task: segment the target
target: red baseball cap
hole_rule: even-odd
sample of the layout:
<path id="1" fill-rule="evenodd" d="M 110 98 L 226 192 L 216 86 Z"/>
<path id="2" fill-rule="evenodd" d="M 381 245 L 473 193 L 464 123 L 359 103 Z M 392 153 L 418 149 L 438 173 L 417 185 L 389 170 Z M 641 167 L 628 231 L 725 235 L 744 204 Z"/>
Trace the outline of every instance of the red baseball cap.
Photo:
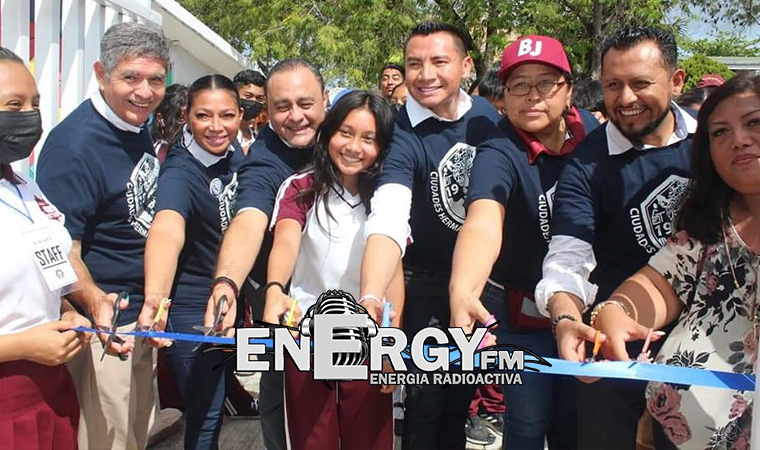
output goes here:
<path id="1" fill-rule="evenodd" d="M 501 67 L 497 75 L 502 81 L 506 79 L 510 71 L 520 64 L 531 62 L 536 62 L 546 64 L 564 72 L 572 73 L 569 61 L 561 42 L 553 38 L 539 35 L 532 35 L 522 37 L 508 45 L 503 52 Z"/>
<path id="2" fill-rule="evenodd" d="M 717 74 L 704 74 L 700 79 L 696 87 L 700 88 L 709 87 L 719 87 L 725 83 L 725 81 L 723 77 Z"/>

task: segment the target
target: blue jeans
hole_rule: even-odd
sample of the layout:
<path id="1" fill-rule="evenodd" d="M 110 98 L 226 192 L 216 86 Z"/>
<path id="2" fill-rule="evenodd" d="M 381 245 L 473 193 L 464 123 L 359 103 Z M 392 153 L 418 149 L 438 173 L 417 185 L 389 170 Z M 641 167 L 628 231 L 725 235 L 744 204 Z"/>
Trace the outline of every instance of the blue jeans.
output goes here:
<path id="1" fill-rule="evenodd" d="M 577 445 L 576 432 L 577 422 L 575 410 L 576 406 L 574 377 L 556 376 L 524 371 L 520 374 L 523 385 L 503 385 L 502 390 L 507 411 L 504 426 L 503 449 L 543 450 L 545 437 L 548 439 L 550 449 L 575 449 Z M 519 345 L 541 356 L 556 358 L 558 354 L 555 340 L 549 330 L 519 332 L 511 328 L 508 313 L 507 292 L 488 283 L 485 288 L 481 297 L 484 305 L 500 322 L 495 332 L 498 342 Z"/>
<path id="2" fill-rule="evenodd" d="M 178 389 L 184 400 L 186 425 L 184 445 L 184 449 L 215 450 L 218 446 L 218 440 L 223 418 L 223 408 L 228 385 L 232 380 L 235 362 L 234 358 L 222 367 L 212 371 L 212 369 L 232 354 L 217 351 L 202 354 L 205 344 L 194 353 L 193 350 L 197 344 L 193 342 L 175 341 L 173 345 L 165 349 L 165 354 L 171 366 Z M 192 328 L 193 325 L 202 325 L 204 320 L 204 311 L 170 314 L 167 323 L 166 331 L 178 333 L 201 334 Z"/>

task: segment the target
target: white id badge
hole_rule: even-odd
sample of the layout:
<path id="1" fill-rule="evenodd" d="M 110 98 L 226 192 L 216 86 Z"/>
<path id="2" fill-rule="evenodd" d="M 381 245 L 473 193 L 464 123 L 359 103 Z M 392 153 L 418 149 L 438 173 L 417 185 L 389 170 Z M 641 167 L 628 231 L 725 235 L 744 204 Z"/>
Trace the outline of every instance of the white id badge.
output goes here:
<path id="1" fill-rule="evenodd" d="M 75 271 L 68 259 L 68 255 L 64 251 L 63 246 L 57 238 L 56 234 L 53 228 L 49 227 L 37 227 L 23 233 L 24 237 L 29 244 L 32 251 L 32 256 L 50 291 L 58 293 L 62 295 L 78 281 Z"/>

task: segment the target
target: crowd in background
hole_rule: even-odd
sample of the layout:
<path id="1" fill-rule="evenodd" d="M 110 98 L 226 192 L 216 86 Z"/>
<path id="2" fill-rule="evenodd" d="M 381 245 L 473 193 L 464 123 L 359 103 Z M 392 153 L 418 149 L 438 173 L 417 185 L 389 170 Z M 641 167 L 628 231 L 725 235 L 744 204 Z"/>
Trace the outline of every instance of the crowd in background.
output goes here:
<path id="1" fill-rule="evenodd" d="M 462 449 L 466 444 L 491 445 L 499 436 L 505 449 L 749 449 L 753 392 L 654 382 L 523 374 L 521 386 L 374 386 L 362 381 L 320 383 L 287 361 L 284 372 L 263 372 L 256 402 L 241 386 L 231 363 L 212 371 L 228 356 L 188 341 L 124 336 L 130 330 L 234 336 L 235 327 L 264 323 L 297 324 L 326 290 L 348 291 L 378 324 L 388 303 L 392 304 L 391 325 L 412 336 L 425 327 L 460 327 L 467 332 L 498 320 L 485 342 L 516 344 L 543 356 L 581 362 L 598 357 L 754 374 L 758 347 L 760 245 L 760 77 L 706 75 L 687 93 L 673 35 L 657 27 L 623 27 L 603 43 L 600 79 L 576 80 L 562 42 L 545 35 L 522 36 L 504 48 L 499 66 L 465 88 L 474 66 L 464 36 L 452 25 L 428 22 L 415 25 L 404 44 L 404 62 L 382 67 L 376 92 L 345 87 L 329 95 L 318 67 L 303 59 L 280 60 L 265 76 L 257 71 L 202 76 L 189 86 L 166 85 L 171 44 L 160 30 L 140 23 L 121 23 L 106 30 L 94 70 L 100 89 L 51 130 L 40 152 L 36 181 L 14 171 L 9 164 L 27 158 L 41 136 L 40 99 L 32 76 L 17 55 L 0 47 L 0 246 L 3 250 L 0 279 L 0 449 L 145 449 L 158 404 L 184 409 L 186 449 L 217 449 L 225 410 L 259 415 L 266 449 L 391 449 L 398 434 L 403 449 Z M 154 398 L 157 348 L 161 401 Z M 116 331 L 90 334 L 76 327 Z"/>

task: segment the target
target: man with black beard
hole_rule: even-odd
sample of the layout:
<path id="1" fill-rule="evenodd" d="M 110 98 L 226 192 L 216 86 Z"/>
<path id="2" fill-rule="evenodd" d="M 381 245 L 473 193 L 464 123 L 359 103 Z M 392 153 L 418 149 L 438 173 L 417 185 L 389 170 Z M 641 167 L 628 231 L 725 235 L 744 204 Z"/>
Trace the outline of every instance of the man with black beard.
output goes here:
<path id="1" fill-rule="evenodd" d="M 672 101 L 682 86 L 685 75 L 677 66 L 677 46 L 671 33 L 655 28 L 626 28 L 616 33 L 603 45 L 601 82 L 609 122 L 593 131 L 579 146 L 561 173 L 556 187 L 551 226 L 553 236 L 543 266 L 543 278 L 536 288 L 535 297 L 539 311 L 553 320 L 560 357 L 580 362 L 586 358 L 586 342 L 595 340 L 595 329 L 583 323 L 582 312 L 590 313 L 606 307 L 622 307 L 619 303 L 605 301 L 624 280 L 645 265 L 672 232 L 671 223 L 688 184 L 692 136 L 696 129 L 696 120 Z M 635 449 L 637 426 L 645 407 L 645 383 L 627 380 L 603 379 L 590 384 L 578 382 L 578 449 Z M 637 342 L 627 348 L 633 360 L 640 353 L 641 343 Z"/>

